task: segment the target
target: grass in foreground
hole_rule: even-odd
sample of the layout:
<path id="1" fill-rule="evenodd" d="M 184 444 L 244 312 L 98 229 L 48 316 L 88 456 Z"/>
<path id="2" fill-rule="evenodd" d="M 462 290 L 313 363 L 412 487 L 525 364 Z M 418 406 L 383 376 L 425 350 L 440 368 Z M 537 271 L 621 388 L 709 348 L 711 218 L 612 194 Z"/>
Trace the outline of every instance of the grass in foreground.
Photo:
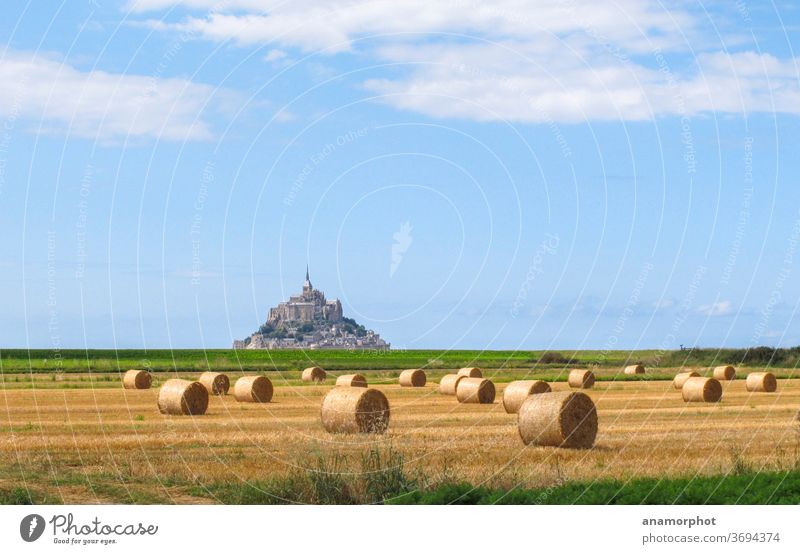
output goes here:
<path id="1" fill-rule="evenodd" d="M 674 504 L 691 505 L 714 504 L 800 504 L 800 471 L 778 472 L 712 476 L 660 480 L 651 478 L 639 479 L 623 482 L 610 480 L 590 483 L 572 483 L 548 489 L 533 489 L 495 490 L 463 484 L 444 485 L 428 492 L 416 491 L 387 501 L 394 504 L 548 504 L 629 505 L 648 504 L 659 505 Z"/>
<path id="2" fill-rule="evenodd" d="M 57 498 L 51 497 L 34 490 L 27 489 L 22 487 L 14 487 L 8 488 L 0 487 L 0 505 L 23 505 L 46 504 L 55 504 L 60 503 Z"/>
<path id="3" fill-rule="evenodd" d="M 359 461 L 360 471 L 350 471 L 351 461 L 345 456 L 317 457 L 317 468 L 303 472 L 298 471 L 287 477 L 255 482 L 217 483 L 193 487 L 190 492 L 195 495 L 207 497 L 224 504 L 288 504 L 292 503 L 349 505 L 356 504 L 379 504 L 393 498 L 401 497 L 417 489 L 421 484 L 418 478 L 411 475 L 405 470 L 403 455 L 392 449 L 373 448 L 361 455 Z"/>
<path id="4" fill-rule="evenodd" d="M 506 488 L 476 487 L 468 483 L 431 482 L 426 475 L 408 472 L 402 454 L 392 449 L 373 448 L 355 460 L 345 456 L 318 456 L 316 468 L 296 472 L 284 477 L 263 480 L 198 483 L 200 482 L 121 480 L 119 475 L 95 474 L 87 481 L 86 476 L 62 476 L 57 483 L 42 475 L 30 481 L 31 488 L 0 487 L 0 504 L 56 504 L 62 500 L 48 491 L 50 487 L 88 485 L 85 503 L 108 502 L 130 504 L 142 504 L 211 502 L 231 505 L 280 504 L 317 504 L 340 505 L 364 504 L 479 505 L 501 504 L 518 505 L 636 505 L 640 504 L 663 505 L 741 504 L 745 505 L 800 504 L 800 469 L 777 471 L 736 473 L 723 475 L 662 479 L 640 478 L 627 481 L 603 480 L 588 482 L 568 482 L 545 488 Z"/>
<path id="5" fill-rule="evenodd" d="M 410 475 L 405 469 L 403 456 L 398 451 L 375 448 L 361 456 L 360 472 L 349 471 L 347 457 L 319 458 L 316 470 L 294 474 L 287 478 L 251 483 L 214 484 L 193 489 L 192 493 L 210 497 L 225 504 L 273 504 L 296 503 L 331 504 L 459 504 L 564 505 L 581 504 L 592 505 L 685 504 L 690 505 L 713 504 L 800 504 L 800 468 L 782 471 L 756 472 L 744 465 L 740 472 L 722 475 L 664 479 L 642 478 L 625 481 L 617 480 L 602 480 L 591 482 L 569 482 L 546 488 L 516 488 L 508 489 L 476 487 L 468 483 L 447 483 L 431 484 L 424 474 Z"/>
<path id="6" fill-rule="evenodd" d="M 654 505 L 677 504 L 691 505 L 714 504 L 800 504 L 800 471 L 790 471 L 668 479 L 637 479 L 626 482 L 611 480 L 588 483 L 569 483 L 550 488 L 505 490 L 476 487 L 467 483 L 445 484 L 422 490 L 414 488 L 419 481 L 395 469 L 388 474 L 378 474 L 355 476 L 325 472 L 296 475 L 290 478 L 253 483 L 215 484 L 194 489 L 195 494 L 212 497 L 215 501 L 227 504 L 274 504 L 297 503 L 340 504 L 368 504 L 372 503 L 440 505 L 447 504 L 478 505 L 499 504 L 522 505 L 602 505 L 606 504 L 627 505 L 650 504 Z"/>

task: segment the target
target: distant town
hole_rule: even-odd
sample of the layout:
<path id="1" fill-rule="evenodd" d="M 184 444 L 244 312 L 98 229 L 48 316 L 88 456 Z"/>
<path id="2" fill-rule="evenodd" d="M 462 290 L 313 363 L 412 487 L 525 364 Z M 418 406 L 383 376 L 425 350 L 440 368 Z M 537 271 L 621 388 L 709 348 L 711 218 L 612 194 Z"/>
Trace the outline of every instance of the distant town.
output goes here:
<path id="1" fill-rule="evenodd" d="M 267 320 L 255 333 L 243 340 L 236 340 L 233 344 L 233 349 L 369 349 L 388 350 L 391 346 L 375 332 L 366 328 L 350 318 L 344 317 L 341 302 L 337 299 L 327 301 L 324 292 L 313 288 L 307 267 L 305 281 L 300 294 L 290 296 L 289 300 L 281 303 L 270 309 Z"/>

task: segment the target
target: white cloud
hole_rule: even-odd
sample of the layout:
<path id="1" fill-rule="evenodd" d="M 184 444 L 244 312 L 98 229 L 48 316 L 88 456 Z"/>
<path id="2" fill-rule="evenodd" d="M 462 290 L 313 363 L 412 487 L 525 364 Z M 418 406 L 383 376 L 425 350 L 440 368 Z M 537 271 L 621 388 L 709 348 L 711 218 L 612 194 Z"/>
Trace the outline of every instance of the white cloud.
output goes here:
<path id="1" fill-rule="evenodd" d="M 183 31 L 191 31 L 213 40 L 233 40 L 241 44 L 279 43 L 309 51 L 324 48 L 339 51 L 350 49 L 353 40 L 368 35 L 402 33 L 462 33 L 494 39 L 513 38 L 529 40 L 539 35 L 567 35 L 578 33 L 602 40 L 623 43 L 631 50 L 679 44 L 693 29 L 693 19 L 681 9 L 666 10 L 655 0 L 618 0 L 613 3 L 588 3 L 566 0 L 495 0 L 489 3 L 478 0 L 454 0 L 435 2 L 424 0 L 353 0 L 235 1 L 231 3 L 209 0 L 140 0 L 130 4 L 129 9 L 140 12 L 154 11 L 180 5 L 186 8 L 208 10 L 204 15 L 188 17 L 167 27 Z M 152 21 L 154 28 L 165 28 L 161 21 Z M 243 10 L 247 13 L 225 13 Z"/>
<path id="2" fill-rule="evenodd" d="M 297 62 L 293 57 L 290 57 L 286 51 L 277 49 L 270 49 L 262 59 L 276 67 L 287 67 Z"/>
<path id="3" fill-rule="evenodd" d="M 719 31 L 681 5 L 668 9 L 656 0 L 618 0 L 613 3 L 585 3 L 574 0 L 450 0 L 442 3 L 423 0 L 310 0 L 253 2 L 240 0 L 229 5 L 211 0 L 143 0 L 131 6 L 142 13 L 179 5 L 192 10 L 208 10 L 201 14 L 192 12 L 177 22 L 149 21 L 148 26 L 164 31 L 187 32 L 196 37 L 245 45 L 271 45 L 273 53 L 292 49 L 330 54 L 354 50 L 397 65 L 387 76 L 366 81 L 363 85 L 390 106 L 439 118 L 462 118 L 481 121 L 503 120 L 534 123 L 554 121 L 572 123 L 595 120 L 651 120 L 660 116 L 720 113 L 773 112 L 800 113 L 800 75 L 797 58 L 782 60 L 768 54 L 751 52 L 727 53 L 724 38 L 715 46 L 710 41 Z"/>
<path id="4" fill-rule="evenodd" d="M 781 60 L 767 53 L 743 52 L 732 54 L 720 53 L 700 54 L 697 59 L 700 71 L 697 77 L 686 85 L 688 99 L 705 105 L 705 109 L 729 112 L 754 111 L 768 112 L 773 111 L 800 114 L 800 62 L 797 58 Z"/>
<path id="5" fill-rule="evenodd" d="M 714 316 L 724 316 L 733 313 L 733 308 L 731 300 L 724 300 L 707 305 L 702 305 L 697 310 L 699 314 L 711 317 Z"/>
<path id="6" fill-rule="evenodd" d="M 280 50 L 276 49 L 273 49 L 268 52 L 264 58 L 264 60 L 270 62 L 285 59 L 287 55 L 285 51 Z"/>
<path id="7" fill-rule="evenodd" d="M 168 140 L 205 140 L 213 137 L 208 125 L 202 118 L 207 105 L 218 96 L 226 97 L 231 93 L 182 79 L 117 74 L 100 71 L 81 71 L 60 61 L 38 55 L 22 52 L 7 52 L 0 60 L 0 115 L 25 121 L 29 126 L 51 132 L 68 132 L 73 135 L 105 141 L 132 138 L 151 137 Z"/>
<path id="8" fill-rule="evenodd" d="M 767 54 L 748 53 L 700 55 L 697 59 L 698 70 L 685 74 L 649 68 L 639 64 L 602 55 L 585 58 L 567 53 L 549 58 L 549 63 L 514 46 L 504 45 L 453 46 L 428 52 L 425 64 L 403 78 L 366 81 L 367 89 L 385 96 L 384 101 L 396 107 L 436 117 L 450 117 L 483 120 L 505 120 L 538 123 L 552 120 L 571 123 L 592 120 L 647 120 L 666 115 L 695 115 L 707 112 L 769 112 L 800 113 L 800 81 L 797 75 L 797 60 L 781 61 Z M 404 52 L 389 51 L 389 58 L 400 63 L 417 63 L 422 60 L 419 54 L 409 54 L 407 47 Z"/>

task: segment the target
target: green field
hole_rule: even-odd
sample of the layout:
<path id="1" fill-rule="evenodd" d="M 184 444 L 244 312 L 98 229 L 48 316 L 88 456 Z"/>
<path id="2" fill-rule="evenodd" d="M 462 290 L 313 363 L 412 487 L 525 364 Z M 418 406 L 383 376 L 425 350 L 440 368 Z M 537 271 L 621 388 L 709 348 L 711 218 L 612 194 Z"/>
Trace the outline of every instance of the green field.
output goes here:
<path id="1" fill-rule="evenodd" d="M 49 350 L 0 349 L 0 369 L 5 373 L 61 371 L 65 373 L 114 372 L 135 368 L 148 369 L 155 372 L 209 370 L 249 370 L 272 371 L 297 370 L 317 364 L 327 370 L 397 370 L 411 368 L 438 369 L 445 370 L 473 365 L 493 369 L 557 369 L 567 367 L 584 367 L 617 368 L 634 363 L 642 363 L 649 368 L 670 367 L 711 367 L 725 363 L 743 367 L 780 368 L 793 370 L 800 363 L 800 348 L 780 349 L 760 347 L 751 349 L 703 349 L 668 351 L 647 350 L 517 351 L 443 350 L 393 350 L 389 351 L 303 350 Z"/>

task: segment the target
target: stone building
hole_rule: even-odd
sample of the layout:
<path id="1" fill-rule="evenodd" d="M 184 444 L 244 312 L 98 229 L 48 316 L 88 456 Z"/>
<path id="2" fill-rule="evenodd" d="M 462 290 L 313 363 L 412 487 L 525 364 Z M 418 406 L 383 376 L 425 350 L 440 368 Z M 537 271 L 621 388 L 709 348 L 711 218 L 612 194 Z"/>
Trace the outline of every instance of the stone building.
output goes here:
<path id="1" fill-rule="evenodd" d="M 273 325 L 291 322 L 311 322 L 317 320 L 323 320 L 331 322 L 342 321 L 342 308 L 341 303 L 338 299 L 327 301 L 323 292 L 314 289 L 310 281 L 308 267 L 301 294 L 290 296 L 288 301 L 279 303 L 276 307 L 270 309 L 267 323 Z"/>

